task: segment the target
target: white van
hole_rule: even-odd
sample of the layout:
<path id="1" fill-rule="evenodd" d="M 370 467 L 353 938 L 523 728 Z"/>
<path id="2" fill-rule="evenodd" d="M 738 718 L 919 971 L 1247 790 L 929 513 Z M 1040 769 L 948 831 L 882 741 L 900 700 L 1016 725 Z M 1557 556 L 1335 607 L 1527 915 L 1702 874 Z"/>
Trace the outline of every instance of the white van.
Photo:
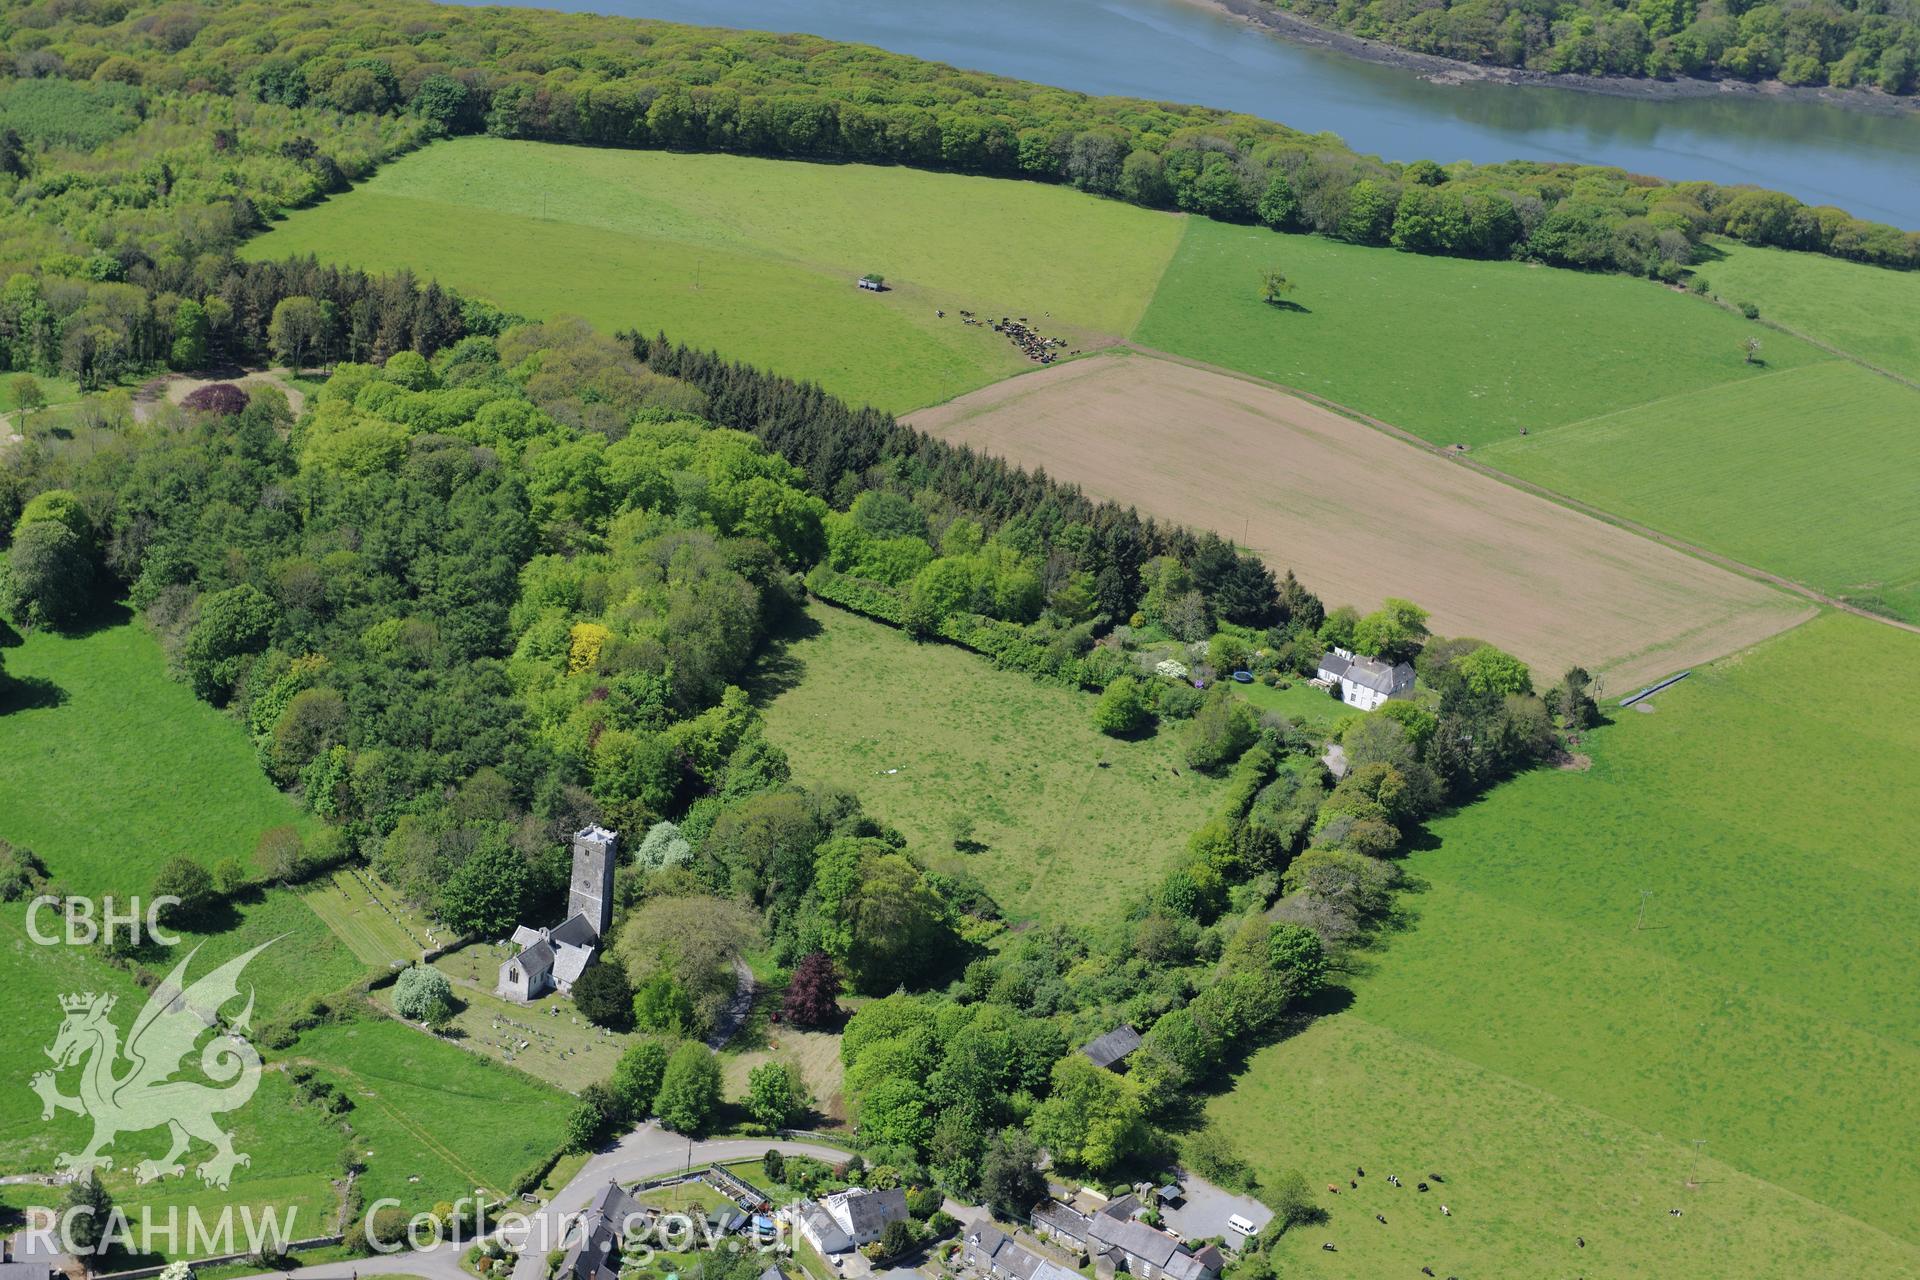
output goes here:
<path id="1" fill-rule="evenodd" d="M 1241 1215 L 1236 1214 L 1229 1217 L 1228 1224 L 1232 1230 L 1246 1236 L 1256 1235 L 1257 1228 L 1253 1222 Z"/>

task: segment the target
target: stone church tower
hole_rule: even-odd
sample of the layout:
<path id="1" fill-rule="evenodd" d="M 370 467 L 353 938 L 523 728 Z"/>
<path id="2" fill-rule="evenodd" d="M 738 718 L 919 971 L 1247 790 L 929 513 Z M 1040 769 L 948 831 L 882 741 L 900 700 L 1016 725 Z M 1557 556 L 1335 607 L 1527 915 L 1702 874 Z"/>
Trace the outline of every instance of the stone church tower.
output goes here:
<path id="1" fill-rule="evenodd" d="M 567 916 L 583 914 L 598 936 L 604 937 L 610 928 L 615 867 L 617 862 L 618 833 L 596 826 L 590 826 L 574 834 L 572 846 L 573 862 Z"/>

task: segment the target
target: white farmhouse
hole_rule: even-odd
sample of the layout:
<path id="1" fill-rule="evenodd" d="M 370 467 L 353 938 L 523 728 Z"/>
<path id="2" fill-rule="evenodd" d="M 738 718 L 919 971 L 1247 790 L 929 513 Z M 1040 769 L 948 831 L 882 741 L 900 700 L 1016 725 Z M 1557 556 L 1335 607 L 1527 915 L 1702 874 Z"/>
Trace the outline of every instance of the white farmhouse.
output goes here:
<path id="1" fill-rule="evenodd" d="M 1390 664 L 1376 657 L 1358 656 L 1348 650 L 1337 647 L 1320 659 L 1315 681 L 1330 688 L 1337 685 L 1343 703 L 1370 712 L 1390 700 L 1411 697 L 1415 681 L 1415 669 L 1408 663 Z"/>

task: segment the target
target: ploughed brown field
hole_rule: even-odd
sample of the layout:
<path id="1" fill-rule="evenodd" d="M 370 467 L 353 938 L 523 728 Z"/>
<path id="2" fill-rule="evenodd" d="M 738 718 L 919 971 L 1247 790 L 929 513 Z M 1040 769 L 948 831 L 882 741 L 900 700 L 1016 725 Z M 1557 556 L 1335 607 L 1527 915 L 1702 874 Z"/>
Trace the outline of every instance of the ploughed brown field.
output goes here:
<path id="1" fill-rule="evenodd" d="M 1641 683 L 1751 644 L 1811 617 L 1813 608 L 1790 595 L 1475 472 L 1321 407 L 1247 380 L 1129 351 L 1094 357 L 1017 377 L 909 417 L 918 428 L 1047 473 L 1160 518 L 1216 530 L 1261 554 L 1277 571 L 1289 567 L 1327 602 L 1373 609 L 1385 596 L 1407 597 L 1428 608 L 1437 634 L 1477 636 L 1527 660 L 1542 685 L 1575 662 L 1607 676 L 1605 692 L 1622 695 Z"/>

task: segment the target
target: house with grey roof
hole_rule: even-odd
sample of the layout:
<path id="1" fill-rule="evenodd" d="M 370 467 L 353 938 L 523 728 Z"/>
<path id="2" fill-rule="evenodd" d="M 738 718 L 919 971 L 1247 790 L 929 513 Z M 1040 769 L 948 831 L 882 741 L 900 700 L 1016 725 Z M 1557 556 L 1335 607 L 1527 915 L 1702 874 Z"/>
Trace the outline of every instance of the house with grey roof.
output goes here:
<path id="1" fill-rule="evenodd" d="M 576 1226 L 577 1236 L 567 1250 L 555 1275 L 556 1280 L 618 1280 L 620 1269 L 620 1245 L 624 1236 L 647 1216 L 645 1210 L 614 1182 L 609 1181 L 582 1213 Z"/>
<path id="2" fill-rule="evenodd" d="M 1407 663 L 1390 664 L 1379 658 L 1357 655 L 1348 650 L 1336 647 L 1321 658 L 1313 682 L 1329 689 L 1337 687 L 1343 703 L 1364 710 L 1373 710 L 1390 700 L 1412 697 L 1415 681 L 1414 668 Z"/>
<path id="3" fill-rule="evenodd" d="M 517 927 L 511 937 L 517 953 L 500 966 L 496 994 L 523 1004 L 556 990 L 565 995 L 597 953 L 611 923 L 613 877 L 618 853 L 618 833 L 591 825 L 574 835 L 573 843 L 573 869 L 569 895 L 569 917 L 552 928 Z"/>
<path id="4" fill-rule="evenodd" d="M 1142 1037 L 1132 1026 L 1123 1024 L 1081 1047 L 1081 1052 L 1097 1066 L 1113 1070 L 1142 1044 Z"/>
<path id="5" fill-rule="evenodd" d="M 846 1233 L 820 1203 L 808 1201 L 796 1206 L 790 1213 L 795 1230 L 824 1257 L 846 1252 L 854 1247 Z"/>
<path id="6" fill-rule="evenodd" d="M 971 1230 L 965 1238 L 960 1258 L 962 1266 L 985 1280 L 1078 1280 L 1077 1273 L 1045 1258 L 1018 1243 L 1008 1234 L 989 1224 L 982 1224 Z"/>
<path id="7" fill-rule="evenodd" d="M 890 1222 L 906 1220 L 908 1216 L 904 1190 L 897 1188 L 870 1190 L 856 1187 L 827 1196 L 821 1202 L 822 1206 L 856 1247 L 878 1240 Z"/>
<path id="8" fill-rule="evenodd" d="M 1055 1200 L 1049 1199 L 1036 1206 L 1031 1213 L 1031 1222 L 1036 1234 L 1074 1247 L 1085 1248 L 1089 1217 L 1073 1207 Z"/>
<path id="9" fill-rule="evenodd" d="M 1217 1250 L 1192 1251 L 1173 1236 L 1146 1224 L 1134 1216 L 1142 1208 L 1137 1198 L 1130 1195 L 1111 1201 L 1091 1215 L 1052 1200 L 1036 1207 L 1031 1218 L 1037 1233 L 1083 1247 L 1094 1262 L 1096 1276 L 1108 1280 L 1120 1273 L 1151 1280 L 1217 1280 L 1223 1263 Z"/>

